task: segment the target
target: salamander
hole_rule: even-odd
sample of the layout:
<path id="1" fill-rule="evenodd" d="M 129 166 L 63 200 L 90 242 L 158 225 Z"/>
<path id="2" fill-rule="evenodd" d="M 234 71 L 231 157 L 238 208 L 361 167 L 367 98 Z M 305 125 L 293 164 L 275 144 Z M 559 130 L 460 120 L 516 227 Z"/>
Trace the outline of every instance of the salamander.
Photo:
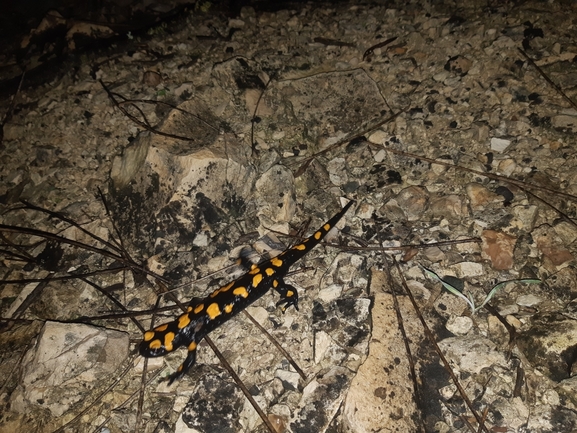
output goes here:
<path id="1" fill-rule="evenodd" d="M 168 377 L 169 385 L 184 375 L 195 363 L 197 346 L 206 335 L 260 298 L 272 288 L 281 296 L 276 305 L 281 306 L 283 312 L 292 305 L 298 310 L 298 294 L 296 288 L 284 282 L 283 278 L 291 266 L 317 245 L 344 215 L 355 201 L 350 201 L 346 206 L 309 237 L 282 252 L 277 256 L 250 267 L 247 273 L 235 280 L 215 290 L 202 300 L 191 302 L 186 311 L 173 321 L 160 325 L 144 333 L 138 350 L 143 357 L 158 357 L 163 356 L 185 345 L 188 351 L 186 358 L 176 371 Z"/>

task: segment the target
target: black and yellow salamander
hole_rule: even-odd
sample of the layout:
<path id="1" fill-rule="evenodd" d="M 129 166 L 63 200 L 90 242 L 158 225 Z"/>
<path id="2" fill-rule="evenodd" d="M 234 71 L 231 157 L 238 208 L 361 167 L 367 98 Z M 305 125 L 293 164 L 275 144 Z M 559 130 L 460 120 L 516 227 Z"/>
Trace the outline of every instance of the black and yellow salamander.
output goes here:
<path id="1" fill-rule="evenodd" d="M 248 272 L 236 280 L 215 290 L 204 299 L 190 304 L 186 312 L 173 321 L 163 324 L 145 332 L 139 348 L 140 354 L 145 357 L 156 357 L 163 356 L 182 346 L 186 346 L 188 353 L 184 362 L 168 378 L 170 384 L 185 374 L 195 363 L 197 345 L 207 334 L 260 298 L 272 287 L 281 295 L 277 306 L 282 305 L 283 311 L 292 305 L 298 310 L 298 294 L 296 289 L 282 280 L 290 267 L 319 243 L 344 215 L 355 201 L 350 201 L 342 210 L 328 221 L 311 236 L 273 258 L 252 266 Z"/>

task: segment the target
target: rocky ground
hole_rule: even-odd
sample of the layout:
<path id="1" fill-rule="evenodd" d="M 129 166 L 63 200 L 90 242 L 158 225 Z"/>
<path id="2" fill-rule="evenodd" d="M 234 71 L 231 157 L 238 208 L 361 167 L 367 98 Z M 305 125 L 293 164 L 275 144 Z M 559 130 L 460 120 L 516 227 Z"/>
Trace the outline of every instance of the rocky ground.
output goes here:
<path id="1" fill-rule="evenodd" d="M 577 406 L 574 364 L 577 358 L 576 270 L 577 208 L 577 8 L 574 2 L 360 3 L 293 3 L 279 9 L 245 6 L 237 14 L 226 14 L 208 2 L 199 2 L 171 20 L 134 34 L 115 27 L 108 45 L 70 56 L 41 83 L 16 88 L 0 104 L 4 119 L 0 158 L 2 347 L 0 431 L 79 432 L 417 432 L 577 432 Z M 356 203 L 325 242 L 305 257 L 287 279 L 300 290 L 300 311 L 274 308 L 279 296 L 271 291 L 247 311 L 294 359 L 297 369 L 246 315 L 241 314 L 210 335 L 268 420 L 268 428 L 208 344 L 200 344 L 198 361 L 191 374 L 169 387 L 164 380 L 184 359 L 184 350 L 144 364 L 136 349 L 144 331 L 179 314 L 174 302 L 200 298 L 244 271 L 233 264 L 242 248 L 250 245 L 260 256 L 271 256 L 321 225 L 352 198 Z"/>

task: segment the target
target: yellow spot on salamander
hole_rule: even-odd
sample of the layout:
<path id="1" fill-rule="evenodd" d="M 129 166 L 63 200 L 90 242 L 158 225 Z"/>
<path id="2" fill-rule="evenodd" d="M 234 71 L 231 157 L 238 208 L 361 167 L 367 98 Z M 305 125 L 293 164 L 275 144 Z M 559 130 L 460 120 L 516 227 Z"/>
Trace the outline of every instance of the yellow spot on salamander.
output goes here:
<path id="1" fill-rule="evenodd" d="M 188 307 L 187 308 L 187 313 L 190 313 L 192 311 L 192 307 L 190 306 Z"/>
<path id="2" fill-rule="evenodd" d="M 260 269 L 259 268 L 255 266 L 249 273 L 249 274 L 254 275 L 259 273 L 260 271 Z"/>
<path id="3" fill-rule="evenodd" d="M 276 267 L 281 267 L 283 263 L 284 262 L 276 257 L 272 259 L 271 260 L 271 264 Z"/>
<path id="4" fill-rule="evenodd" d="M 178 371 L 179 373 L 183 370 L 184 366 L 184 365 L 181 364 L 177 369 L 177 373 Z"/>
<path id="5" fill-rule="evenodd" d="M 194 313 L 197 314 L 201 312 L 204 308 L 204 304 L 200 304 L 194 308 Z"/>
<path id="6" fill-rule="evenodd" d="M 143 339 L 144 341 L 148 341 L 152 339 L 154 337 L 155 333 L 154 331 L 148 331 L 144 333 Z"/>
<path id="7" fill-rule="evenodd" d="M 180 329 L 184 328 L 191 322 L 190 318 L 188 314 L 184 314 L 180 316 L 178 320 L 178 328 Z"/>
<path id="8" fill-rule="evenodd" d="M 278 284 L 278 280 L 274 279 L 272 283 L 273 287 L 274 288 L 278 287 L 279 283 Z"/>
<path id="9" fill-rule="evenodd" d="M 164 340 L 164 345 L 166 350 L 170 352 L 171 351 L 173 350 L 173 343 L 172 345 L 175 335 L 175 333 L 171 332 L 169 332 L 165 335 Z"/>
<path id="10" fill-rule="evenodd" d="M 187 348 L 189 350 L 187 351 L 192 351 L 196 350 L 197 344 L 197 343 L 193 341 L 193 342 L 190 343 Z"/>
<path id="11" fill-rule="evenodd" d="M 221 314 L 220 308 L 219 307 L 217 303 L 211 303 L 206 310 L 207 313 L 210 319 L 212 320 Z"/>
<path id="12" fill-rule="evenodd" d="M 315 232 L 314 237 L 317 241 L 318 240 L 321 238 L 322 234 L 320 231 L 316 231 L 318 232 Z"/>
<path id="13" fill-rule="evenodd" d="M 252 270 L 256 268 L 258 266 L 255 264 L 251 264 L 250 269 Z"/>
<path id="14" fill-rule="evenodd" d="M 224 286 L 219 288 L 212 292 L 209 296 L 213 298 L 222 292 L 226 292 L 228 290 L 233 286 L 234 282 L 234 281 Z"/>
<path id="15" fill-rule="evenodd" d="M 152 349 L 158 349 L 162 347 L 162 342 L 158 339 L 156 339 L 149 344 L 149 348 Z"/>
<path id="16" fill-rule="evenodd" d="M 154 331 L 158 332 L 162 332 L 166 330 L 168 328 L 168 324 L 164 324 L 159 326 L 155 328 L 154 327 Z"/>
<path id="17" fill-rule="evenodd" d="M 330 229 L 331 227 L 328 223 L 324 225 L 323 228 L 324 230 L 328 232 Z"/>
<path id="18" fill-rule="evenodd" d="M 271 276 L 275 273 L 274 269 L 270 268 L 266 268 L 268 269 L 265 269 L 265 273 L 269 276 Z"/>
<path id="19" fill-rule="evenodd" d="M 259 285 L 263 278 L 263 275 L 259 273 L 253 277 L 253 281 L 252 284 L 255 288 Z"/>
<path id="20" fill-rule="evenodd" d="M 233 294 L 237 296 L 240 296 L 244 298 L 247 298 L 249 294 L 248 293 L 247 289 L 244 287 L 238 287 L 233 290 Z"/>
<path id="21" fill-rule="evenodd" d="M 292 290 L 288 290 L 286 294 L 286 297 L 290 297 L 294 296 L 294 292 Z"/>
<path id="22" fill-rule="evenodd" d="M 224 311 L 227 313 L 231 313 L 233 309 L 233 304 L 227 304 L 226 306 L 225 304 Z"/>
<path id="23" fill-rule="evenodd" d="M 295 246 L 294 245 L 293 249 L 300 250 L 305 250 L 306 248 L 307 247 L 303 244 L 299 244 Z"/>

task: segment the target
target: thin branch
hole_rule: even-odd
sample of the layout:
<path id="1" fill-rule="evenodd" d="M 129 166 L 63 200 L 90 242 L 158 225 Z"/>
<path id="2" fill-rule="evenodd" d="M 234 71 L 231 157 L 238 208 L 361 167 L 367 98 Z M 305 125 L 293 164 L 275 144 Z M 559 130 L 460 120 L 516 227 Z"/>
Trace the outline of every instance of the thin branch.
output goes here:
<path id="1" fill-rule="evenodd" d="M 257 322 L 247 310 L 242 310 L 246 317 L 264 334 L 283 355 L 293 367 L 303 380 L 307 378 L 303 370 L 301 369 L 293 358 L 268 331 Z"/>
<path id="2" fill-rule="evenodd" d="M 518 50 L 526 59 L 540 74 L 568 103 L 574 108 L 577 109 L 577 103 L 567 96 L 567 94 L 545 74 L 545 73 L 534 61 L 534 60 L 529 57 L 524 50 L 518 48 Z"/>
<path id="3" fill-rule="evenodd" d="M 409 287 L 406 282 L 399 264 L 393 255 L 393 262 L 400 276 L 404 288 L 424 330 L 425 334 L 434 348 L 441 360 L 446 370 L 450 375 L 452 380 L 459 392 L 465 403 L 477 421 L 483 432 L 489 433 L 489 431 L 485 425 L 483 419 L 474 408 L 472 403 L 450 365 L 448 361 L 445 357 L 437 343 L 435 338 L 431 330 L 428 326 Z"/>
<path id="4" fill-rule="evenodd" d="M 483 172 L 469 168 L 449 163 L 420 155 L 391 148 L 392 147 L 386 147 L 381 144 L 366 141 L 371 145 L 381 148 L 388 152 L 407 157 L 422 160 L 431 163 L 475 174 L 481 176 L 511 184 L 523 188 L 532 188 L 544 191 L 551 194 L 560 196 L 577 201 L 577 196 L 562 192 L 558 190 L 529 183 L 491 173 Z"/>

